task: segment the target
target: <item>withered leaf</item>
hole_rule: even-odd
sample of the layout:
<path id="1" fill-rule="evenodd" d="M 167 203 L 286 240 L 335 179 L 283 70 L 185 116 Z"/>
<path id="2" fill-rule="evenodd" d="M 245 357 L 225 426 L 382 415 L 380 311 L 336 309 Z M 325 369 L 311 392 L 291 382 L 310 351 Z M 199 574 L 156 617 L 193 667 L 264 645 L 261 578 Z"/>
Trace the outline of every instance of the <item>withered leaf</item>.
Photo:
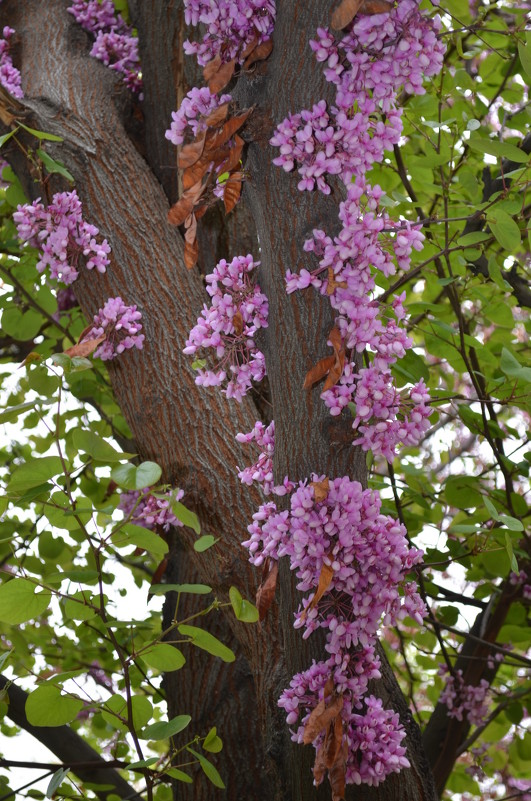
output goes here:
<path id="1" fill-rule="evenodd" d="M 334 720 L 330 723 L 323 745 L 325 763 L 327 768 L 331 769 L 337 760 L 341 749 L 343 738 L 343 723 L 340 715 L 337 715 Z"/>
<path id="2" fill-rule="evenodd" d="M 373 15 L 382 13 L 386 13 L 392 10 L 394 3 L 389 0 L 364 0 L 360 9 L 361 13 L 368 15 Z"/>
<path id="3" fill-rule="evenodd" d="M 201 180 L 209 170 L 212 160 L 208 151 L 203 153 L 202 156 L 193 164 L 184 170 L 182 178 L 183 186 L 185 192 L 187 191 L 197 184 L 201 185 Z"/>
<path id="4" fill-rule="evenodd" d="M 93 339 L 82 341 L 69 348 L 64 351 L 65 354 L 71 357 L 86 357 L 92 354 L 101 343 L 107 338 L 103 335 Z"/>
<path id="5" fill-rule="evenodd" d="M 317 503 L 324 501 L 327 497 L 329 492 L 329 479 L 328 477 L 319 482 L 310 482 L 309 486 L 313 487 L 314 493 L 314 498 Z"/>
<path id="6" fill-rule="evenodd" d="M 182 170 L 196 163 L 201 156 L 205 148 L 206 136 L 206 132 L 203 131 L 200 138 L 191 143 L 182 146 L 178 158 L 178 165 Z"/>
<path id="7" fill-rule="evenodd" d="M 301 618 L 304 619 L 308 611 L 316 607 L 319 601 L 330 586 L 334 573 L 333 568 L 329 565 L 323 563 L 321 570 L 317 589 L 310 603 L 302 613 Z"/>
<path id="8" fill-rule="evenodd" d="M 342 350 L 334 355 L 334 363 L 329 372 L 323 387 L 323 392 L 324 392 L 332 388 L 339 380 L 342 374 L 343 374 L 345 358 L 345 351 Z"/>
<path id="9" fill-rule="evenodd" d="M 346 27 L 354 18 L 362 5 L 363 0 L 343 0 L 332 15 L 331 22 L 331 26 L 333 29 L 340 30 Z"/>
<path id="10" fill-rule="evenodd" d="M 221 56 L 217 55 L 216 57 L 205 65 L 203 69 L 203 76 L 205 81 L 208 82 L 218 71 L 221 66 Z"/>
<path id="11" fill-rule="evenodd" d="M 330 356 L 322 359 L 308 371 L 303 385 L 303 389 L 310 389 L 313 385 L 321 380 L 330 370 L 334 365 L 336 358 L 335 356 Z"/>
<path id="12" fill-rule="evenodd" d="M 220 126 L 226 119 L 228 115 L 229 103 L 227 102 L 215 109 L 206 117 L 205 121 L 207 126 L 212 128 L 216 128 Z"/>
<path id="13" fill-rule="evenodd" d="M 236 63 L 236 59 L 232 59 L 231 61 L 221 65 L 217 71 L 207 80 L 208 86 L 212 94 L 216 94 L 222 90 L 230 81 L 234 73 Z"/>
<path id="14" fill-rule="evenodd" d="M 241 335 L 243 329 L 244 323 L 242 315 L 240 311 L 237 311 L 234 315 L 232 319 L 233 324 L 235 332 L 237 336 Z"/>
<path id="15" fill-rule="evenodd" d="M 195 210 L 195 216 L 197 220 L 201 219 L 201 218 L 206 212 L 208 210 L 208 206 L 206 204 L 201 206 L 200 206 L 196 209 Z"/>
<path id="16" fill-rule="evenodd" d="M 316 786 L 319 786 L 322 782 L 324 778 L 326 767 L 324 748 L 324 744 L 321 744 L 316 752 L 315 760 L 313 768 L 314 781 Z"/>
<path id="17" fill-rule="evenodd" d="M 245 142 L 237 133 L 234 137 L 234 146 L 230 148 L 227 161 L 221 165 L 221 169 L 225 172 L 232 172 L 235 167 L 239 166 L 241 155 Z"/>
<path id="18" fill-rule="evenodd" d="M 319 703 L 312 712 L 306 724 L 303 735 L 303 742 L 306 744 L 312 743 L 322 731 L 327 728 L 333 719 L 340 713 L 343 706 L 343 695 L 336 695 L 327 707 L 324 706 L 324 700 Z"/>
<path id="19" fill-rule="evenodd" d="M 345 794 L 345 781 L 346 765 L 348 750 L 347 742 L 344 740 L 340 751 L 336 760 L 329 770 L 328 776 L 332 791 L 332 801 L 343 801 Z"/>
<path id="20" fill-rule="evenodd" d="M 335 326 L 330 332 L 329 336 L 329 340 L 336 353 L 338 353 L 340 349 L 341 345 L 341 333 L 339 329 Z"/>
<path id="21" fill-rule="evenodd" d="M 278 562 L 268 558 L 265 562 L 262 575 L 262 582 L 256 594 L 256 606 L 259 612 L 259 620 L 263 621 L 274 599 L 278 574 Z"/>
<path id="22" fill-rule="evenodd" d="M 332 267 L 328 267 L 327 274 L 327 287 L 326 291 L 327 295 L 332 295 L 336 288 L 347 288 L 347 282 L 343 281 L 336 281 L 335 276 L 334 270 Z"/>
<path id="23" fill-rule="evenodd" d="M 267 41 L 262 43 L 258 46 L 254 48 L 252 52 L 248 55 L 243 64 L 244 69 L 248 69 L 252 64 L 258 61 L 264 60 L 271 54 L 273 47 L 273 42 L 271 38 Z"/>
<path id="24" fill-rule="evenodd" d="M 185 241 L 184 254 L 184 262 L 187 269 L 192 269 L 197 262 L 198 256 L 198 244 L 197 239 L 193 239 L 195 240 L 192 242 Z"/>
<path id="25" fill-rule="evenodd" d="M 248 117 L 255 108 L 251 107 L 233 116 L 226 121 L 220 131 L 214 134 L 209 131 L 207 135 L 208 146 L 210 150 L 214 150 L 227 142 L 244 124 Z"/>
<path id="26" fill-rule="evenodd" d="M 195 201 L 190 193 L 185 192 L 183 195 L 170 209 L 167 216 L 168 222 L 174 225 L 182 225 L 191 212 L 192 212 Z"/>
<path id="27" fill-rule="evenodd" d="M 258 45 L 258 38 L 254 37 L 248 44 L 246 48 L 242 51 L 240 55 L 240 59 L 244 61 Z"/>
<path id="28" fill-rule="evenodd" d="M 241 195 L 242 184 L 241 179 L 236 179 L 232 177 L 226 181 L 223 197 L 226 215 L 230 213 L 236 205 Z"/>

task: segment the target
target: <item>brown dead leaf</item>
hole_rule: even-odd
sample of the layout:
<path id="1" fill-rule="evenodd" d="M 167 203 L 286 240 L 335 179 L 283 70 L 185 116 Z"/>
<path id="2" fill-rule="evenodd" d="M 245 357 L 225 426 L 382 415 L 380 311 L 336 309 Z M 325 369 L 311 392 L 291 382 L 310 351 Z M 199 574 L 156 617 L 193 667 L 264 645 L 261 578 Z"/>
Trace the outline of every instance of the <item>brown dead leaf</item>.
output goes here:
<path id="1" fill-rule="evenodd" d="M 340 330 L 335 326 L 330 332 L 329 337 L 329 341 L 337 354 L 341 347 L 342 339 Z"/>
<path id="2" fill-rule="evenodd" d="M 323 392 L 327 391 L 337 384 L 343 373 L 345 358 L 345 351 L 342 350 L 334 355 L 334 365 L 330 370 L 323 386 Z"/>
<path id="3" fill-rule="evenodd" d="M 228 214 L 234 209 L 240 197 L 242 188 L 242 180 L 231 177 L 226 181 L 223 198 L 225 209 L 225 213 Z"/>
<path id="4" fill-rule="evenodd" d="M 212 160 L 208 151 L 204 151 L 200 158 L 196 162 L 185 169 L 182 176 L 183 188 L 186 192 L 194 186 L 198 184 L 201 186 L 203 177 L 210 171 Z"/>
<path id="5" fill-rule="evenodd" d="M 184 254 L 184 262 L 187 269 L 192 269 L 197 262 L 198 256 L 198 244 L 197 239 L 193 239 L 195 240 L 192 242 L 185 241 Z"/>
<path id="6" fill-rule="evenodd" d="M 339 715 L 343 706 L 343 695 L 336 695 L 326 708 L 324 700 L 319 703 L 312 712 L 304 728 L 303 739 L 304 744 L 312 743 L 321 732 L 326 729 L 334 718 Z"/>
<path id="7" fill-rule="evenodd" d="M 330 723 L 323 745 L 325 765 L 330 770 L 336 762 L 340 753 L 343 739 L 343 722 L 341 716 L 337 715 L 334 720 Z"/>
<path id="8" fill-rule="evenodd" d="M 240 56 L 240 60 L 243 61 L 251 54 L 258 44 L 258 38 L 256 37 L 250 41 L 245 49 L 241 52 Z"/>
<path id="9" fill-rule="evenodd" d="M 323 744 L 321 744 L 318 749 L 317 749 L 313 768 L 312 769 L 314 777 L 315 785 L 318 786 L 322 783 L 326 770 L 325 756 Z"/>
<path id="10" fill-rule="evenodd" d="M 178 156 L 178 165 L 182 170 L 196 163 L 203 153 L 205 147 L 206 137 L 206 131 L 203 131 L 200 138 L 191 143 L 182 146 Z"/>
<path id="11" fill-rule="evenodd" d="M 330 370 L 334 365 L 336 358 L 335 356 L 330 356 L 322 359 L 307 372 L 303 386 L 303 389 L 309 389 L 327 375 Z"/>
<path id="12" fill-rule="evenodd" d="M 64 351 L 65 354 L 71 357 L 86 357 L 92 354 L 101 343 L 107 338 L 103 335 L 93 339 L 82 341 Z"/>
<path id="13" fill-rule="evenodd" d="M 363 0 L 343 0 L 332 15 L 331 22 L 331 27 L 336 30 L 341 30 L 347 26 L 354 18 L 358 12 L 362 4 Z"/>
<path id="14" fill-rule="evenodd" d="M 245 142 L 237 133 L 234 137 L 234 146 L 229 149 L 229 156 L 226 162 L 223 163 L 222 168 L 224 172 L 231 172 L 239 165 L 243 148 Z"/>
<path id="15" fill-rule="evenodd" d="M 215 73 L 208 79 L 206 79 L 211 93 L 216 94 L 226 87 L 233 76 L 236 65 L 236 59 L 232 59 L 232 60 L 221 65 Z"/>
<path id="16" fill-rule="evenodd" d="M 263 621 L 273 601 L 275 596 L 278 573 L 278 562 L 267 558 L 264 564 L 262 575 L 262 582 L 256 594 L 256 606 L 259 612 L 259 620 Z"/>
<path id="17" fill-rule="evenodd" d="M 314 498 L 317 503 L 324 501 L 327 497 L 329 492 L 329 479 L 328 477 L 319 482 L 310 482 L 309 486 L 313 487 L 314 493 Z"/>
<path id="18" fill-rule="evenodd" d="M 229 103 L 227 102 L 212 111 L 205 119 L 206 125 L 211 128 L 216 128 L 220 126 L 226 119 L 228 115 Z"/>
<path id="19" fill-rule="evenodd" d="M 217 55 L 216 57 L 205 65 L 203 69 L 203 76 L 205 81 L 207 82 L 217 73 L 221 66 L 221 56 Z"/>
<path id="20" fill-rule="evenodd" d="M 273 40 L 269 39 L 268 41 L 262 43 L 258 46 L 254 48 L 252 52 L 247 56 L 243 64 L 243 68 L 247 70 L 254 63 L 258 61 L 264 60 L 271 54 L 273 47 Z"/>
<path id="21" fill-rule="evenodd" d="M 244 323 L 242 315 L 240 311 L 237 311 L 234 315 L 232 319 L 233 324 L 236 335 L 239 336 L 242 334 Z"/>
<path id="22" fill-rule="evenodd" d="M 185 192 L 183 195 L 170 209 L 167 216 L 168 222 L 174 225 L 182 225 L 192 211 L 194 206 L 195 201 L 190 193 Z"/>
<path id="23" fill-rule="evenodd" d="M 243 126 L 247 119 L 254 109 L 254 107 L 250 107 L 228 119 L 220 130 L 216 132 L 209 130 L 207 133 L 207 141 L 208 149 L 213 151 L 223 145 L 231 139 L 238 130 Z"/>
<path id="24" fill-rule="evenodd" d="M 345 782 L 346 764 L 348 752 L 348 748 L 346 738 L 343 742 L 340 752 L 335 762 L 329 770 L 328 777 L 332 791 L 332 801 L 343 801 L 345 794 Z"/>
<path id="25" fill-rule="evenodd" d="M 331 565 L 323 564 L 321 570 L 317 589 L 309 606 L 306 610 L 307 611 L 316 607 L 318 603 L 329 587 L 333 577 L 334 573 L 333 569 Z"/>
<path id="26" fill-rule="evenodd" d="M 332 295 L 336 288 L 347 288 L 347 282 L 343 281 L 336 281 L 334 271 L 332 267 L 328 267 L 327 284 L 327 289 L 326 291 L 327 295 Z"/>
<path id="27" fill-rule="evenodd" d="M 367 15 L 373 15 L 377 14 L 390 12 L 392 10 L 394 3 L 387 0 L 364 0 L 361 7 L 360 12 Z"/>
<path id="28" fill-rule="evenodd" d="M 195 210 L 195 216 L 197 220 L 201 219 L 204 215 L 208 209 L 208 207 L 205 203 L 205 205 L 200 206 L 196 209 Z"/>

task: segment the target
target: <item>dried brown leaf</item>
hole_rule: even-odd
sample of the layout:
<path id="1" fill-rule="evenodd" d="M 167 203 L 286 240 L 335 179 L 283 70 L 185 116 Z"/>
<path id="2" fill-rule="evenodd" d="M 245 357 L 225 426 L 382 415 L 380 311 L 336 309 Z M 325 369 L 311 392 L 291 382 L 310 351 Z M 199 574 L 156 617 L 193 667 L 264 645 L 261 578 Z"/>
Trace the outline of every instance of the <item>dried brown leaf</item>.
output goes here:
<path id="1" fill-rule="evenodd" d="M 65 354 L 71 357 L 86 357 L 92 354 L 101 343 L 107 338 L 103 335 L 93 339 L 82 341 L 69 348 L 64 351 Z"/>
<path id="2" fill-rule="evenodd" d="M 340 330 L 335 326 L 331 331 L 329 335 L 329 340 L 336 353 L 338 353 L 341 347 L 342 337 L 341 339 L 341 334 Z"/>
<path id="3" fill-rule="evenodd" d="M 226 215 L 230 213 L 236 205 L 240 197 L 242 188 L 242 183 L 240 179 L 235 179 L 231 177 L 226 182 L 223 196 Z"/>
<path id="4" fill-rule="evenodd" d="M 192 269 L 197 262 L 198 256 L 198 244 L 197 239 L 193 239 L 195 240 L 192 242 L 185 241 L 184 254 L 184 262 L 187 269 Z"/>
<path id="5" fill-rule="evenodd" d="M 312 770 L 313 770 L 315 785 L 319 786 L 323 781 L 326 769 L 325 756 L 323 744 L 319 746 L 316 752 L 314 765 Z"/>
<path id="6" fill-rule="evenodd" d="M 200 158 L 191 166 L 184 170 L 182 178 L 183 186 L 185 193 L 197 184 L 201 185 L 203 177 L 209 172 L 212 161 L 208 153 L 204 152 Z"/>
<path id="7" fill-rule="evenodd" d="M 367 15 L 373 15 L 382 13 L 386 13 L 392 10 L 394 3 L 387 0 L 364 0 L 360 8 L 360 12 Z"/>
<path id="8" fill-rule="evenodd" d="M 233 76 L 236 64 L 236 59 L 232 59 L 231 61 L 221 65 L 217 71 L 213 74 L 211 78 L 206 79 L 211 93 L 216 94 L 226 87 Z"/>
<path id="9" fill-rule="evenodd" d="M 343 724 L 341 716 L 337 715 L 334 720 L 330 723 L 323 745 L 325 765 L 330 770 L 336 762 L 340 753 L 343 739 Z"/>
<path id="10" fill-rule="evenodd" d="M 323 564 L 320 574 L 317 589 L 310 604 L 309 608 L 313 609 L 318 603 L 329 587 L 333 577 L 334 573 L 332 566 L 327 564 Z"/>
<path id="11" fill-rule="evenodd" d="M 196 238 L 197 230 L 197 219 L 195 215 L 191 214 L 185 222 L 186 233 L 185 234 L 185 241 L 192 244 Z"/>
<path id="12" fill-rule="evenodd" d="M 336 288 L 347 288 L 347 282 L 343 281 L 336 281 L 335 276 L 334 270 L 332 267 L 328 267 L 327 283 L 327 287 L 326 291 L 327 295 L 332 295 Z"/>
<path id="13" fill-rule="evenodd" d="M 196 163 L 204 151 L 206 139 L 206 132 L 202 132 L 201 137 L 193 142 L 182 146 L 178 158 L 178 165 L 182 170 Z"/>
<path id="14" fill-rule="evenodd" d="M 240 59 L 243 61 L 251 54 L 258 44 L 258 38 L 256 37 L 249 42 L 247 46 L 240 55 Z"/>
<path id="15" fill-rule="evenodd" d="M 307 372 L 302 389 L 310 389 L 313 385 L 321 380 L 330 370 L 334 365 L 336 358 L 335 356 L 330 356 L 322 359 Z"/>
<path id="16" fill-rule="evenodd" d="M 343 0 L 332 15 L 331 22 L 331 26 L 333 29 L 340 30 L 346 27 L 354 18 L 358 12 L 362 4 L 363 0 Z"/>
<path id="17" fill-rule="evenodd" d="M 234 315 L 232 319 L 233 324 L 236 336 L 240 336 L 243 330 L 244 323 L 242 315 L 240 311 L 237 311 Z"/>
<path id="18" fill-rule="evenodd" d="M 261 622 L 264 619 L 273 601 L 275 596 L 278 573 L 278 561 L 273 561 L 268 558 L 265 562 L 262 577 L 262 582 L 256 594 L 256 606 L 259 612 L 259 618 Z"/>
<path id="19" fill-rule="evenodd" d="M 217 73 L 221 66 L 221 56 L 217 55 L 216 57 L 205 65 L 203 69 L 203 76 L 205 81 L 207 82 Z"/>
<path id="20" fill-rule="evenodd" d="M 208 209 L 208 207 L 206 204 L 196 208 L 194 213 L 197 220 L 201 219 L 204 215 Z"/>
<path id="21" fill-rule="evenodd" d="M 167 216 L 168 222 L 174 225 L 182 225 L 191 212 L 192 212 L 195 200 L 187 191 L 183 195 L 170 209 Z"/>
<path id="22" fill-rule="evenodd" d="M 339 380 L 342 374 L 343 374 L 345 358 L 345 351 L 341 350 L 340 352 L 335 354 L 334 359 L 335 359 L 333 367 L 329 371 L 327 378 L 323 386 L 323 392 L 324 392 L 332 388 Z"/>
<path id="23" fill-rule="evenodd" d="M 239 165 L 243 148 L 245 142 L 237 133 L 234 137 L 234 146 L 230 148 L 227 161 L 223 163 L 222 168 L 223 172 L 231 172 Z"/>
<path id="24" fill-rule="evenodd" d="M 317 503 L 324 501 L 327 497 L 329 492 L 329 479 L 328 477 L 318 482 L 310 482 L 309 486 L 313 487 L 314 493 L 314 498 Z"/>
<path id="25" fill-rule="evenodd" d="M 213 151 L 218 148 L 232 138 L 237 131 L 242 127 L 253 110 L 254 106 L 232 117 L 227 120 L 220 131 L 213 133 L 209 130 L 207 133 L 207 139 L 208 149 Z"/>
<path id="26" fill-rule="evenodd" d="M 343 699 L 342 695 L 336 695 L 330 704 L 326 708 L 324 700 L 319 703 L 312 712 L 305 726 L 303 736 L 303 742 L 306 744 L 312 743 L 322 731 L 327 728 L 333 719 L 340 713 L 343 706 Z"/>
<path id="27" fill-rule="evenodd" d="M 343 801 L 345 794 L 345 782 L 346 764 L 348 749 L 346 740 L 344 740 L 339 754 L 335 762 L 329 770 L 328 776 L 332 791 L 332 801 Z"/>
<path id="28" fill-rule="evenodd" d="M 214 128 L 218 128 L 226 119 L 228 115 L 229 103 L 224 103 L 224 104 L 215 109 L 207 116 L 205 120 L 207 127 Z"/>
<path id="29" fill-rule="evenodd" d="M 258 46 L 248 55 L 243 64 L 244 69 L 248 69 L 255 62 L 264 60 L 271 54 L 273 47 L 273 42 L 270 38 L 268 41 L 262 43 Z"/>

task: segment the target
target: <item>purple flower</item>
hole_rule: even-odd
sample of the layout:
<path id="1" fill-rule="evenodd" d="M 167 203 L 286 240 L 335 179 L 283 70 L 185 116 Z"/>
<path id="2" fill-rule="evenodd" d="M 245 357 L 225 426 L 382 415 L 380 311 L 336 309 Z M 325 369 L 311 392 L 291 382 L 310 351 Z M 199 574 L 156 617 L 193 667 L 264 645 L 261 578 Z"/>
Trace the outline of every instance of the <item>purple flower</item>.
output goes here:
<path id="1" fill-rule="evenodd" d="M 135 306 L 127 306 L 120 297 L 108 299 L 104 306 L 94 317 L 92 326 L 85 334 L 82 341 L 92 340 L 105 335 L 105 339 L 94 352 L 94 357 L 104 360 L 111 360 L 128 349 L 134 348 L 143 349 L 144 334 L 140 333 L 143 325 L 139 322 L 142 316 Z"/>

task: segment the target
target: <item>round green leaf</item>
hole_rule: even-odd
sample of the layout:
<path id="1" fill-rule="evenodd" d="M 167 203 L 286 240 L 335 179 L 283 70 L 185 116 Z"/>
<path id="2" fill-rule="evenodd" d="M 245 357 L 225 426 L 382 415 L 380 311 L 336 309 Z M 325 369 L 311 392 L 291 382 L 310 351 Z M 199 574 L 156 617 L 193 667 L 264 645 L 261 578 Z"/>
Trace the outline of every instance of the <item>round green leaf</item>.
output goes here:
<path id="1" fill-rule="evenodd" d="M 63 465 L 59 456 L 45 456 L 43 457 L 34 459 L 21 465 L 14 470 L 9 481 L 7 489 L 8 493 L 21 494 L 34 487 L 36 487 L 46 482 L 53 477 L 63 473 Z"/>
<path id="2" fill-rule="evenodd" d="M 182 668 L 186 661 L 184 656 L 179 649 L 167 643 L 159 643 L 148 651 L 142 652 L 141 657 L 144 662 L 151 667 L 163 671 L 173 671 Z"/>
<path id="3" fill-rule="evenodd" d="M 37 593 L 38 587 L 27 579 L 17 578 L 0 585 L 0 621 L 17 625 L 38 617 L 44 613 L 51 601 L 51 594 L 47 589 Z"/>
<path id="4" fill-rule="evenodd" d="M 153 485 L 158 482 L 162 474 L 160 466 L 153 462 L 147 461 L 137 466 L 130 464 L 122 465 L 118 466 L 112 470 L 111 476 L 118 486 L 130 490 L 140 490 Z"/>
<path id="5" fill-rule="evenodd" d="M 187 715 L 180 715 L 167 722 L 161 721 L 146 727 L 139 735 L 142 739 L 149 740 L 161 740 L 170 738 L 186 728 L 189 724 L 191 720 L 191 716 Z"/>
<path id="6" fill-rule="evenodd" d="M 83 702 L 78 699 L 62 695 L 58 688 L 49 684 L 43 684 L 30 694 L 26 700 L 25 709 L 29 723 L 35 726 L 45 726 L 54 727 L 64 725 L 73 721 L 83 706 Z"/>

